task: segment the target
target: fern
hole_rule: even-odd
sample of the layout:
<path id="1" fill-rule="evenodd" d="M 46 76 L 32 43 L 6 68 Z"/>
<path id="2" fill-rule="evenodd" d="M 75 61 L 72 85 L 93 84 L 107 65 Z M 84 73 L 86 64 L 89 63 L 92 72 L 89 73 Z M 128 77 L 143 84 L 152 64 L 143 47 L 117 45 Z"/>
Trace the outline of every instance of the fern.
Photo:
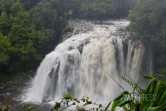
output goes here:
<path id="1" fill-rule="evenodd" d="M 136 83 L 128 79 L 123 76 L 121 76 L 122 80 L 123 80 L 131 86 L 132 86 L 133 90 L 132 93 L 135 93 L 136 90 L 136 93 L 142 94 L 144 91 L 140 88 L 138 84 L 139 84 L 140 80 Z"/>

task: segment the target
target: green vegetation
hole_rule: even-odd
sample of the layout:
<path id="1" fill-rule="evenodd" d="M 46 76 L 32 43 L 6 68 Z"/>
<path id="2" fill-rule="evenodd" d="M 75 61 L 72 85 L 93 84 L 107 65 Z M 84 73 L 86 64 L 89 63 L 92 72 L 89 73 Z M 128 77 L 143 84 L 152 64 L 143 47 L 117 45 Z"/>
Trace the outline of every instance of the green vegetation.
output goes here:
<path id="1" fill-rule="evenodd" d="M 75 106 L 76 110 L 79 111 L 87 111 L 86 109 L 86 106 L 91 105 L 93 105 L 94 108 L 92 108 L 88 109 L 88 111 L 92 110 L 100 111 L 104 111 L 104 107 L 100 104 L 96 104 L 95 102 L 90 101 L 88 97 L 84 97 L 81 99 L 80 100 L 71 96 L 70 94 L 64 94 L 64 95 L 60 102 L 56 102 L 55 105 L 51 110 L 52 111 L 61 111 L 65 110 L 70 107 L 73 106 Z"/>
<path id="2" fill-rule="evenodd" d="M 80 100 L 71 96 L 70 94 L 64 94 L 63 98 L 59 101 L 61 102 L 55 102 L 55 104 L 51 111 L 61 111 L 65 110 L 70 107 L 75 107 L 77 111 L 92 111 L 90 110 L 99 111 L 113 111 L 119 107 L 123 108 L 126 111 L 165 111 L 166 109 L 166 100 L 165 102 L 166 96 L 166 83 L 160 81 L 152 76 L 147 75 L 142 77 L 145 79 L 147 79 L 150 81 L 148 85 L 147 85 L 145 89 L 141 89 L 138 85 L 139 81 L 142 81 L 140 80 L 139 79 L 138 83 L 134 83 L 126 78 L 122 76 L 122 79 L 126 81 L 128 83 L 133 87 L 133 90 L 130 94 L 128 91 L 124 91 L 117 97 L 112 101 L 105 107 L 104 108 L 102 104 L 97 104 L 96 102 L 90 101 L 88 97 L 84 97 L 81 99 Z M 32 111 L 34 107 L 35 106 L 29 106 L 25 104 L 26 105 L 22 105 L 22 108 L 26 109 L 28 111 Z M 9 110 L 11 106 L 9 105 L 1 108 L 0 107 L 0 111 L 7 111 Z M 92 105 L 94 107 L 86 109 L 88 105 Z"/>
<path id="3" fill-rule="evenodd" d="M 0 4 L 0 10 L 1 14 L 0 19 L 0 67 L 0 73 L 12 74 L 24 71 L 35 70 L 39 63 L 47 53 L 54 49 L 55 45 L 58 44 L 59 41 L 62 34 L 61 30 L 65 27 L 65 23 L 64 21 L 62 25 L 58 25 L 62 28 L 61 29 L 56 27 L 58 27 L 57 21 L 58 23 L 58 17 L 56 14 L 56 10 L 51 9 L 50 6 L 50 2 L 46 3 L 45 2 L 41 3 L 38 4 L 29 10 L 25 10 L 23 6 L 23 5 L 27 3 L 22 4 L 19 0 L 15 1 L 11 0 L 2 0 Z M 59 24 L 61 23 L 60 21 Z"/>
<path id="4" fill-rule="evenodd" d="M 63 34 L 67 31 L 66 27 L 67 23 L 70 18 L 69 13 L 68 15 L 70 9 L 73 13 L 71 16 L 72 20 L 76 18 L 80 19 L 99 20 L 115 18 L 123 18 L 127 17 L 132 22 L 128 28 L 132 35 L 132 40 L 141 40 L 148 49 L 149 46 L 152 50 L 156 72 L 162 75 L 166 75 L 166 6 L 166 0 L 138 0 L 137 4 L 135 5 L 136 0 L 1 0 L 0 3 L 0 81 L 0 86 L 2 86 L 10 81 L 8 78 L 13 74 L 31 70 L 35 70 L 45 55 L 52 50 L 62 39 Z M 135 110 L 136 111 L 164 111 L 166 107 L 166 84 L 163 82 L 153 77 L 147 76 L 143 76 L 151 81 L 145 90 L 138 87 L 138 84 L 133 83 L 125 78 L 121 78 L 129 83 L 134 88 L 132 93 L 125 91 L 118 97 L 112 102 L 110 102 L 108 106 L 112 104 L 111 110 L 114 110 L 117 106 L 121 106 L 127 111 Z M 73 98 L 70 94 L 65 94 L 61 102 L 57 102 L 52 110 L 64 109 L 73 105 L 77 105 L 81 102 L 85 104 L 81 107 L 76 108 L 81 111 L 85 110 L 85 106 L 92 104 L 97 105 L 95 102 L 89 101 L 89 98 L 83 98 L 79 101 L 77 98 Z M 155 101 L 145 101 L 143 98 L 139 101 L 135 101 L 126 99 L 122 96 L 125 94 L 131 95 L 136 93 L 144 95 L 151 94 L 155 94 Z M 35 107 L 31 106 L 26 106 L 22 107 L 30 111 Z M 20 77 L 15 77 L 12 81 L 16 83 L 20 81 Z M 6 111 L 11 107 L 7 106 L 0 109 Z M 102 105 L 98 105 L 96 110 L 103 109 Z M 62 104 L 67 106 L 61 109 Z M 129 17 L 128 14 L 128 10 L 132 9 L 129 13 Z M 105 110 L 109 109 L 107 106 Z"/>
<path id="5" fill-rule="evenodd" d="M 106 108 L 106 111 L 111 105 L 110 111 L 114 111 L 114 110 L 117 106 L 122 107 L 126 110 L 124 111 L 165 111 L 166 109 L 166 100 L 165 102 L 166 96 L 166 83 L 162 82 L 151 76 L 143 76 L 143 78 L 151 80 L 145 89 L 138 92 L 138 91 L 134 89 L 136 89 L 140 90 L 140 87 L 139 89 L 136 83 L 135 86 L 137 87 L 133 88 L 133 93 L 130 93 L 127 91 L 122 92 L 117 98 L 110 102 Z M 131 80 L 129 83 L 130 84 Z"/>
<path id="6" fill-rule="evenodd" d="M 21 106 L 23 107 L 22 108 L 26 109 L 28 111 L 33 111 L 34 106 L 28 106 L 25 104 Z"/>
<path id="7" fill-rule="evenodd" d="M 60 40 L 62 40 L 62 36 L 68 29 L 66 28 L 67 22 L 70 18 L 69 13 L 68 15 L 70 9 L 73 13 L 71 16 L 72 18 L 89 19 L 95 19 L 97 20 L 115 18 L 122 18 L 127 16 L 129 10 L 134 6 L 135 2 L 132 0 L 48 0 L 17 0 L 1 0 L 0 3 L 0 74 L 3 73 L 7 75 L 16 73 L 21 72 L 25 72 L 31 70 L 36 70 L 37 67 L 46 54 L 53 50 Z"/>
<path id="8" fill-rule="evenodd" d="M 148 85 L 147 85 L 145 89 L 141 89 L 138 85 L 138 84 L 141 80 L 138 81 L 138 83 L 134 83 L 126 78 L 122 76 L 123 81 L 124 80 L 133 87 L 133 91 L 130 93 L 127 91 L 123 91 L 121 94 L 108 104 L 106 108 L 104 107 L 100 104 L 96 104 L 95 102 L 89 101 L 89 98 L 83 98 L 80 100 L 76 99 L 78 98 L 74 98 L 69 94 L 65 94 L 61 101 L 62 102 L 57 102 L 52 110 L 57 110 L 59 109 L 61 111 L 66 109 L 67 108 L 73 106 L 71 105 L 76 105 L 78 111 L 86 111 L 85 107 L 88 105 L 92 104 L 95 106 L 99 106 L 91 109 L 98 111 L 98 110 L 103 111 L 113 111 L 117 108 L 120 107 L 124 109 L 126 111 L 165 111 L 166 109 L 166 100 L 165 102 L 166 96 L 166 83 L 162 82 L 159 80 L 153 77 L 153 76 L 146 75 L 141 79 L 147 79 L 150 81 Z M 84 102 L 84 105 L 81 107 L 80 105 L 80 101 Z M 89 109 L 87 110 L 92 110 L 90 109 Z"/>
<path id="9" fill-rule="evenodd" d="M 21 83 L 27 82 L 28 80 L 32 78 L 33 77 L 29 75 L 29 71 L 28 74 L 24 73 L 25 74 L 18 74 L 20 73 L 13 75 L 12 75 L 8 76 L 10 75 L 6 76 L 5 74 L 1 74 L 0 77 L 0 81 L 1 79 L 0 84 L 0 88 L 4 88 L 6 84 L 7 85 L 11 85 L 9 84 L 15 85 L 19 85 Z"/>
<path id="10" fill-rule="evenodd" d="M 135 7 L 131 10 L 128 17 L 131 22 L 129 29 L 133 34 L 133 35 L 132 39 L 137 40 L 141 40 L 144 44 L 147 47 L 151 47 L 152 49 L 156 73 L 162 73 L 162 75 L 166 67 L 166 18 L 166 8 L 165 3 L 166 5 L 166 0 L 139 0 L 139 1 Z M 164 74 L 166 74 L 165 71 Z"/>
<path id="11" fill-rule="evenodd" d="M 106 108 L 104 107 L 100 104 L 96 104 L 95 102 L 89 101 L 89 98 L 83 98 L 80 100 L 77 99 L 72 97 L 70 94 L 65 94 L 60 103 L 56 102 L 55 106 L 52 110 L 56 109 L 57 111 L 58 109 L 61 111 L 71 106 L 72 105 L 77 105 L 77 107 L 80 106 L 80 101 L 84 102 L 84 106 L 76 109 L 79 111 L 79 109 L 82 111 L 84 111 L 86 106 L 90 104 L 92 104 L 95 106 L 97 105 L 98 107 L 91 109 L 98 111 L 96 110 L 105 111 L 113 111 L 119 107 L 123 108 L 126 111 L 165 111 L 166 109 L 166 83 L 159 80 L 153 77 L 153 76 L 146 75 L 138 81 L 138 83 L 134 83 L 126 78 L 122 76 L 120 77 L 126 82 L 133 87 L 133 91 L 130 93 L 127 91 L 123 91 L 121 94 L 108 104 Z M 138 85 L 139 83 L 142 79 L 146 79 L 149 80 L 149 84 L 147 85 L 145 89 L 141 89 Z M 66 107 L 64 107 L 65 105 L 66 103 Z M 62 103 L 64 102 L 65 104 Z M 65 103 L 64 101 L 65 99 Z M 69 103 L 70 101 L 70 105 Z"/>
<path id="12" fill-rule="evenodd" d="M 127 16 L 128 15 L 128 11 L 134 6 L 136 0 L 51 0 L 51 2 L 54 7 L 58 7 L 58 13 L 61 13 L 68 14 L 68 13 L 70 9 L 73 13 L 72 17 L 74 18 L 87 19 L 92 19 L 99 20 L 103 19 L 118 18 L 122 18 Z"/>

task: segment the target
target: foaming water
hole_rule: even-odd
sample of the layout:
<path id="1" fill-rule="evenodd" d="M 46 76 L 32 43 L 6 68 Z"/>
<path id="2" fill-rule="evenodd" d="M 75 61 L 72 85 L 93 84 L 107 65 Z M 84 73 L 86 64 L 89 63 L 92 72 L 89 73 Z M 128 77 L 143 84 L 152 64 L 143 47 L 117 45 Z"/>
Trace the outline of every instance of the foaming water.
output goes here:
<path id="1" fill-rule="evenodd" d="M 131 88 L 121 80 L 120 75 L 126 76 L 130 76 L 134 81 L 137 81 L 139 77 L 139 73 L 132 70 L 134 68 L 141 71 L 142 60 L 145 49 L 141 43 L 138 43 L 138 45 L 133 45 L 134 43 L 130 41 L 124 43 L 124 39 L 127 38 L 127 33 L 123 30 L 129 25 L 129 21 L 123 20 L 118 20 L 116 21 L 108 21 L 102 25 L 90 23 L 92 30 L 75 34 L 70 38 L 61 43 L 56 47 L 54 51 L 50 52 L 43 60 L 38 69 L 35 77 L 30 88 L 28 88 L 27 92 L 24 97 L 24 101 L 38 102 L 42 102 L 44 100 L 48 100 L 55 101 L 61 98 L 65 93 L 69 93 L 75 97 L 81 98 L 84 96 L 88 97 L 96 101 L 108 101 L 112 100 L 115 96 L 121 92 L 122 90 L 116 82 L 118 82 L 124 89 L 128 90 Z M 77 27 L 73 30 L 76 31 Z M 137 48 L 141 46 L 143 48 Z"/>

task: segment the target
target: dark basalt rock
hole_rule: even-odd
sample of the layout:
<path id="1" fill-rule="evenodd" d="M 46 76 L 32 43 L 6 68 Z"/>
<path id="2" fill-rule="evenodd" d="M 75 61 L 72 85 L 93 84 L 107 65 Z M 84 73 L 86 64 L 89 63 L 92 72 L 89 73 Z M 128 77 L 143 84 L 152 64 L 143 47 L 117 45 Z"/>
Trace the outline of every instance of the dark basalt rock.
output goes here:
<path id="1" fill-rule="evenodd" d="M 83 50 L 84 44 L 84 43 L 80 44 L 77 48 L 79 51 L 81 55 Z"/>
<path id="2" fill-rule="evenodd" d="M 69 51 L 74 49 L 73 45 L 72 47 L 71 45 L 68 49 Z"/>

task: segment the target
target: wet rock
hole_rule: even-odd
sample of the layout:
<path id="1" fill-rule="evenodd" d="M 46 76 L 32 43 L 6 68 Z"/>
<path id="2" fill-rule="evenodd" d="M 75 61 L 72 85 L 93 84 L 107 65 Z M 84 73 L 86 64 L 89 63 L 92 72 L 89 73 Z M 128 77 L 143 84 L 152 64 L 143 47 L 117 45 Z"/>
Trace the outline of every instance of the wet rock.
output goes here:
<path id="1" fill-rule="evenodd" d="M 11 95 L 9 94 L 11 93 L 6 93 L 7 96 Z"/>
<path id="2" fill-rule="evenodd" d="M 74 34 L 75 35 L 79 34 L 81 30 L 76 30 Z"/>
<path id="3" fill-rule="evenodd" d="M 83 50 L 84 44 L 83 43 L 81 44 L 76 48 L 79 50 L 79 51 L 81 55 Z"/>
<path id="4" fill-rule="evenodd" d="M 90 40 L 90 38 L 85 38 L 87 39 L 83 39 L 85 40 L 81 42 L 83 43 L 80 43 L 77 47 L 77 48 L 79 51 L 81 55 L 83 50 L 84 45 L 88 45 L 86 44 L 90 43 L 91 38 Z"/>
<path id="5" fill-rule="evenodd" d="M 83 44 L 88 45 L 86 44 L 90 43 L 90 38 L 86 38 L 84 41 L 86 42 Z"/>
<path id="6" fill-rule="evenodd" d="M 69 63 L 74 64 L 75 60 L 73 56 L 73 55 L 68 54 L 68 59 Z"/>
<path id="7" fill-rule="evenodd" d="M 96 20 L 94 21 L 93 22 L 93 23 L 98 24 L 100 24 L 100 21 Z"/>
<path id="8" fill-rule="evenodd" d="M 74 49 L 74 47 L 73 46 L 69 46 L 68 51 L 69 49 L 69 51 Z"/>
<path id="9" fill-rule="evenodd" d="M 52 101 L 50 100 L 42 99 L 42 104 Z"/>
<path id="10" fill-rule="evenodd" d="M 114 38 L 112 40 L 113 45 L 116 46 L 117 42 L 117 40 L 118 39 Z"/>

